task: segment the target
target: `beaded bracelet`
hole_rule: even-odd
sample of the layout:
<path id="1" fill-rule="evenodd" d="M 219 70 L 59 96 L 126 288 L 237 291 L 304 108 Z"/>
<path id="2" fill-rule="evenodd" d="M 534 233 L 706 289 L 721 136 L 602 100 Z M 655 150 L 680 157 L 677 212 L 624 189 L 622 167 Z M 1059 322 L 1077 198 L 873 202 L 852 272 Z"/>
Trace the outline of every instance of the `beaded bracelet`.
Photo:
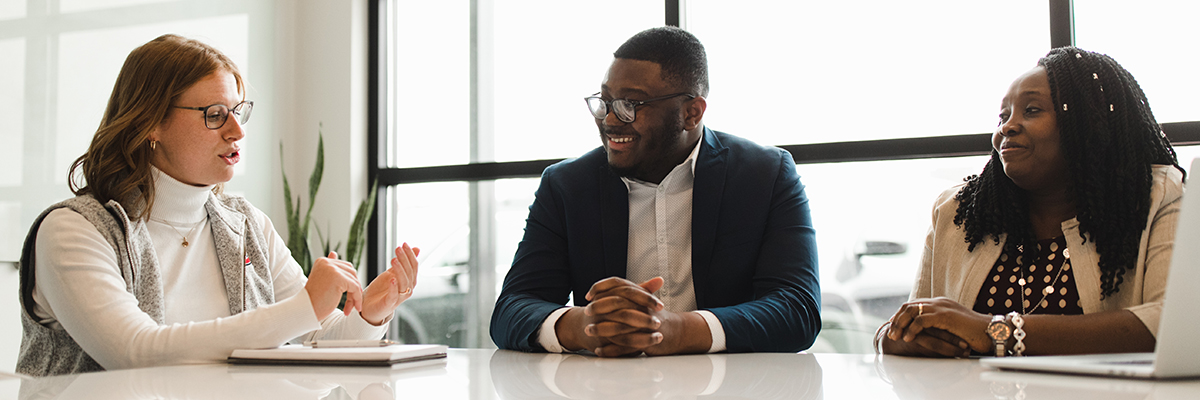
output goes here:
<path id="1" fill-rule="evenodd" d="M 1023 330 L 1024 320 L 1022 315 L 1016 312 L 1010 312 L 1008 316 L 1014 327 L 1013 337 L 1015 338 L 1016 342 L 1013 348 L 1014 355 L 1019 357 L 1023 356 L 1023 352 L 1026 348 L 1022 340 L 1026 337 L 1026 332 Z"/>

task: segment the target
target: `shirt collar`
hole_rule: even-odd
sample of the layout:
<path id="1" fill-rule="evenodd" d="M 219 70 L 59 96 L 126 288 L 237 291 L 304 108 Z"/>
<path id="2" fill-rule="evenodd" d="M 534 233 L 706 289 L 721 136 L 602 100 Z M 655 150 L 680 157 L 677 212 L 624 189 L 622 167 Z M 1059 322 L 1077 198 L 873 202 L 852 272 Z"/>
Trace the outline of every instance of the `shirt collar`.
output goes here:
<path id="1" fill-rule="evenodd" d="M 701 136 L 694 148 L 687 158 L 678 165 L 682 165 L 686 163 L 690 163 L 689 166 L 692 178 L 694 179 L 696 163 L 698 155 L 698 152 L 704 140 L 704 135 L 702 130 L 701 132 Z M 645 185 L 656 186 L 658 185 L 632 178 L 622 177 L 621 178 L 628 190 L 632 191 L 632 184 L 640 184 Z"/>
<path id="2" fill-rule="evenodd" d="M 155 196 L 154 207 L 151 211 L 151 218 L 177 223 L 189 223 L 197 221 L 206 217 L 207 213 L 204 206 L 212 190 L 215 185 L 199 187 L 186 184 L 172 177 L 155 167 L 151 166 L 152 175 L 155 189 Z"/>
<path id="3" fill-rule="evenodd" d="M 700 137 L 692 151 L 689 156 L 684 162 L 691 161 L 691 170 L 694 177 L 697 160 L 698 156 L 698 152 L 704 140 L 704 132 L 702 129 Z"/>

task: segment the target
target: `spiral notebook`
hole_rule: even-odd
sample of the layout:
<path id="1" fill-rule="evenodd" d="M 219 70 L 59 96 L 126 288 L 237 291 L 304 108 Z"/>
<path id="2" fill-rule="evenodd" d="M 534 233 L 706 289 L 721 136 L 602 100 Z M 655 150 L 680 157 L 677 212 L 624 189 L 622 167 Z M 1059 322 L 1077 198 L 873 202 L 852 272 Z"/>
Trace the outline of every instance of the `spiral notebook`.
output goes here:
<path id="1" fill-rule="evenodd" d="M 1183 196 L 1161 317 L 1154 353 L 1095 354 L 1091 355 L 1014 357 L 981 359 L 981 363 L 986 366 L 1011 370 L 1148 378 L 1175 378 L 1200 377 L 1200 315 L 1200 245 L 1200 205 L 1200 189 L 1194 189 Z M 1200 157 L 1192 161 L 1190 172 L 1200 172 Z"/>
<path id="2" fill-rule="evenodd" d="M 316 348 L 299 345 L 286 345 L 272 349 L 237 349 L 228 358 L 228 362 L 234 364 L 284 365 L 333 366 L 366 366 L 400 368 L 405 368 L 444 364 L 446 360 L 448 347 L 444 345 L 394 345 L 378 347 L 358 347 Z"/>

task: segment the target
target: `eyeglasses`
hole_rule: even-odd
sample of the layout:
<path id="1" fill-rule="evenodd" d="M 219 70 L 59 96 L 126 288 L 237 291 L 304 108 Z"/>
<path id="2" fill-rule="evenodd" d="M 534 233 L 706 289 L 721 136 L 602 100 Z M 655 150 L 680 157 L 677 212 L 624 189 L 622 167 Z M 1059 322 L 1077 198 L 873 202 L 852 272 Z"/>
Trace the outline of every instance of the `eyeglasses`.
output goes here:
<path id="1" fill-rule="evenodd" d="M 234 114 L 239 125 L 243 125 L 247 123 L 253 109 L 253 101 L 243 101 L 230 108 L 222 104 L 216 104 L 205 107 L 191 107 L 173 106 L 171 107 L 184 109 L 202 111 L 204 115 L 205 126 L 209 129 L 220 129 L 227 121 L 230 113 Z"/>
<path id="2" fill-rule="evenodd" d="M 680 96 L 687 96 L 693 100 L 696 96 L 686 93 L 677 93 L 645 100 L 617 99 L 606 101 L 599 97 L 600 93 L 597 93 L 585 98 L 592 115 L 597 119 L 603 119 L 607 117 L 610 107 L 619 120 L 625 123 L 632 123 L 636 116 L 635 111 L 637 107 L 653 102 L 672 98 Z"/>

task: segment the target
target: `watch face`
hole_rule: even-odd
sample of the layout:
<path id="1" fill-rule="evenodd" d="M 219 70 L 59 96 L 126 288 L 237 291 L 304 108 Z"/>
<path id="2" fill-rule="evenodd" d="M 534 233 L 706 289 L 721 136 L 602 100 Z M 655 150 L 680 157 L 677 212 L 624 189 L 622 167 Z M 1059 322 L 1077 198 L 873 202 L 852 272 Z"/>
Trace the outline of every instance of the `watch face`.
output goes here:
<path id="1" fill-rule="evenodd" d="M 986 331 L 993 340 L 1007 340 L 1011 333 L 1011 329 L 1006 323 L 1000 322 L 990 323 Z"/>

